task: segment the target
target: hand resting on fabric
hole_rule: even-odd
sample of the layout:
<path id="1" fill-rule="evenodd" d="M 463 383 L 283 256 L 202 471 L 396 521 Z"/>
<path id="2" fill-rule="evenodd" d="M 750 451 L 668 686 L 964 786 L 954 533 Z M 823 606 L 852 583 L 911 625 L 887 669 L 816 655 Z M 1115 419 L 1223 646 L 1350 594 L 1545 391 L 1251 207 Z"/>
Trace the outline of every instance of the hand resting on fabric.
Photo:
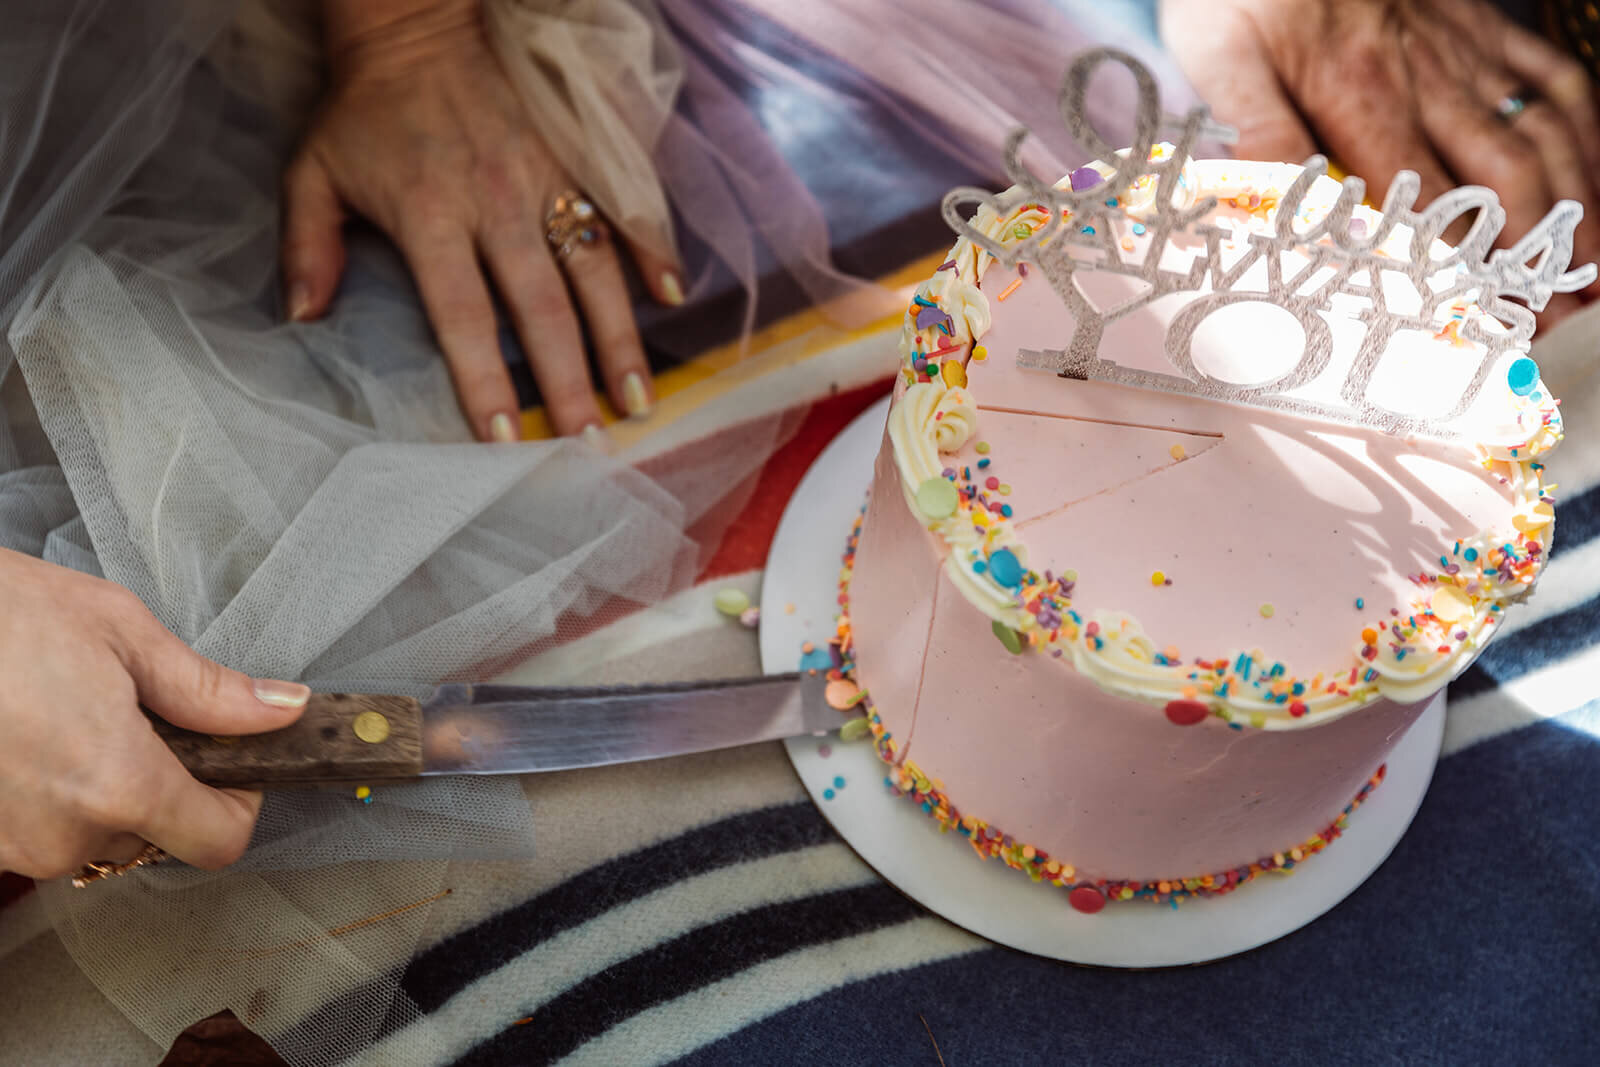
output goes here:
<path id="1" fill-rule="evenodd" d="M 1239 158 L 1300 161 L 1319 150 L 1366 182 L 1373 200 L 1380 200 L 1397 170 L 1410 169 L 1420 174 L 1423 203 L 1456 184 L 1479 184 L 1495 189 L 1507 214 L 1501 246 L 1518 241 L 1560 198 L 1579 201 L 1586 211 L 1575 237 L 1574 264 L 1600 260 L 1600 129 L 1594 85 L 1580 64 L 1551 43 L 1513 23 L 1484 0 L 1162 0 L 1161 36 L 1217 117 L 1239 129 Z M 1600 286 L 1552 298 L 1543 320 L 1548 325 L 1600 297 Z"/>
<path id="2" fill-rule="evenodd" d="M 485 37 L 479 0 L 323 0 L 331 85 L 323 106 L 285 175 L 282 255 L 289 316 L 300 321 L 326 313 L 345 263 L 340 230 L 348 209 L 368 219 L 394 239 L 410 266 L 472 431 L 481 440 L 511 441 L 520 437 L 517 399 L 497 341 L 491 279 L 522 343 L 555 430 L 605 446 L 578 317 L 583 314 L 610 401 L 618 411 L 642 416 L 653 404 L 653 386 L 615 247 L 608 241 L 573 246 L 569 254 L 554 253 L 546 236 L 546 218 L 555 200 L 573 184 L 539 137 Z M 683 300 L 677 267 L 634 247 L 631 252 L 655 298 L 669 305 Z"/>
<path id="3" fill-rule="evenodd" d="M 0 869 L 36 878 L 64 877 L 90 862 L 124 863 L 137 856 L 148 842 L 193 865 L 215 869 L 235 861 L 247 846 L 262 802 L 260 793 L 210 788 L 193 779 L 148 724 L 140 704 L 180 727 L 221 735 L 263 732 L 287 726 L 302 713 L 310 691 L 299 684 L 253 680 L 200 657 L 162 626 L 133 594 L 116 585 L 0 548 L 0 678 L 7 680 L 0 696 Z"/>

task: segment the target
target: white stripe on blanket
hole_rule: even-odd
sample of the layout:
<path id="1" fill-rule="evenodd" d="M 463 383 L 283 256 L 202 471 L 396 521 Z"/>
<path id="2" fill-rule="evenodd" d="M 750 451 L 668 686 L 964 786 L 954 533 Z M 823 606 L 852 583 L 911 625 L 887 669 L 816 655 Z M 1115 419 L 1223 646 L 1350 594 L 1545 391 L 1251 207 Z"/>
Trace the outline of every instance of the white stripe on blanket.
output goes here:
<path id="1" fill-rule="evenodd" d="M 1568 719 L 1570 725 L 1600 735 L 1600 707 L 1571 715 L 1595 698 L 1594 679 L 1600 675 L 1600 645 L 1595 645 L 1516 679 L 1449 705 L 1442 751 L 1444 757 L 1486 740 L 1534 722 L 1558 718 Z"/>
<path id="2" fill-rule="evenodd" d="M 670 884 L 554 936 L 461 989 L 425 1021 L 394 1034 L 368 1051 L 358 1062 L 387 1065 L 414 1062 L 419 1050 L 432 1042 L 421 1042 L 416 1031 L 426 1027 L 447 1047 L 428 1049 L 428 1055 L 455 1059 L 585 979 L 654 946 L 745 911 L 834 890 L 872 884 L 878 876 L 843 843 L 830 843 L 723 868 Z M 742 982 L 748 971 L 734 979 Z"/>

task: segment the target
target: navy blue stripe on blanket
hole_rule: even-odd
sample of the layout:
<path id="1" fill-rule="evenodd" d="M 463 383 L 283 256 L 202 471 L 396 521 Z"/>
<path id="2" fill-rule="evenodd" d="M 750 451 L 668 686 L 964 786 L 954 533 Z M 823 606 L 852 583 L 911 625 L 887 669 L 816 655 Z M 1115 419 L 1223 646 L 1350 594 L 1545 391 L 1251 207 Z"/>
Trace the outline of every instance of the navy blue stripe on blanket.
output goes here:
<path id="1" fill-rule="evenodd" d="M 1449 687 L 1449 699 L 1463 699 L 1515 680 L 1531 672 L 1600 643 L 1600 594 L 1584 602 L 1510 635 L 1493 640 L 1472 666 L 1462 673 Z M 1600 690 L 1600 678 L 1588 695 Z"/>
<path id="2" fill-rule="evenodd" d="M 847 938 L 924 916 L 922 907 L 886 883 L 876 882 L 863 886 L 832 891 L 751 910 L 702 927 L 640 953 L 577 984 L 456 1061 L 458 1067 L 485 1067 L 498 1064 L 537 1065 L 550 1063 L 642 1011 L 801 948 Z"/>
<path id="3" fill-rule="evenodd" d="M 450 937 L 423 952 L 410 962 L 401 978 L 401 990 L 424 1012 L 432 1012 L 470 983 L 553 936 L 672 883 L 732 865 L 838 840 L 810 801 L 753 810 L 702 825 L 677 836 L 592 867 L 554 887 Z M 350 1038 L 349 1048 L 327 1048 L 330 1062 L 354 1056 L 377 1036 L 349 1033 L 338 1022 L 347 1019 L 394 977 L 389 974 L 328 1003 L 295 1026 L 295 1036 L 327 1045 L 342 1035 Z M 405 1026 L 405 1020 L 395 1015 L 379 1025 L 378 1037 Z"/>
<path id="4" fill-rule="evenodd" d="M 1449 699 L 1463 699 L 1492 689 L 1600 642 L 1600 581 L 1596 581 L 1596 596 L 1508 637 L 1495 639 L 1472 666 L 1462 673 L 1449 687 Z M 1595 539 L 1600 533 L 1600 485 L 1557 504 L 1557 522 L 1551 561 Z M 1539 597 L 1537 585 L 1532 599 Z"/>
<path id="5" fill-rule="evenodd" d="M 690 1053 L 674 1067 L 785 1063 L 829 1065 L 938 1063 L 920 1014 L 949 1065 L 1065 1063 L 1191 1064 L 1264 1063 L 1335 1065 L 1592 1064 L 1600 1003 L 1600 864 L 1591 842 L 1593 813 L 1600 804 L 1600 741 L 1559 723 L 1546 721 L 1490 740 L 1441 760 L 1417 819 L 1372 879 L 1329 913 L 1276 943 L 1202 967 L 1135 972 L 1069 966 L 998 948 L 876 976 L 822 993 Z M 1337 861 L 1338 843 L 1318 863 Z"/>
<path id="6" fill-rule="evenodd" d="M 1596 486 L 1569 499 L 1563 499 L 1557 494 L 1555 538 L 1551 559 L 1558 558 L 1563 551 L 1586 544 L 1600 534 L 1600 486 Z"/>

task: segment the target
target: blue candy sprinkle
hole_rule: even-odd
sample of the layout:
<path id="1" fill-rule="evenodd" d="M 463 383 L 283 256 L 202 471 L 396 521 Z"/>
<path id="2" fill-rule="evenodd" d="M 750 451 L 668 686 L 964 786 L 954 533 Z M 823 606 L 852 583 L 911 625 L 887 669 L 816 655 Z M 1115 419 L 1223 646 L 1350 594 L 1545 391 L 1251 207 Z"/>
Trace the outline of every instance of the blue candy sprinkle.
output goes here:
<path id="1" fill-rule="evenodd" d="M 990 465 L 991 461 L 989 458 L 978 459 L 977 466 L 979 470 L 985 469 Z"/>
<path id="2" fill-rule="evenodd" d="M 1147 228 L 1141 223 L 1135 223 L 1132 227 L 1132 231 L 1136 236 L 1145 234 Z"/>
<path id="3" fill-rule="evenodd" d="M 811 652 L 803 654 L 799 662 L 799 671 L 817 670 L 822 671 L 830 670 L 833 666 L 831 657 L 826 648 L 814 648 Z"/>
<path id="4" fill-rule="evenodd" d="M 1024 574 L 1020 562 L 1011 550 L 1002 548 L 991 554 L 988 561 L 991 574 L 995 581 L 1004 586 L 1012 588 L 1020 586 Z M 1008 505 L 1003 512 L 1009 509 Z"/>
<path id="5" fill-rule="evenodd" d="M 1013 508 L 1009 505 L 1002 505 L 1001 512 L 1002 516 L 1008 518 L 1013 516 Z"/>
<path id="6" fill-rule="evenodd" d="M 1364 608 L 1364 599 L 1358 597 L 1355 601 L 1355 607 L 1359 610 Z"/>
<path id="7" fill-rule="evenodd" d="M 830 800 L 834 799 L 836 794 L 833 789 L 825 789 L 823 795 L 825 800 Z"/>
<path id="8" fill-rule="evenodd" d="M 972 568 L 975 574 L 982 574 L 987 570 L 987 566 L 984 561 L 980 560 L 972 562 Z"/>
<path id="9" fill-rule="evenodd" d="M 1539 369 L 1537 363 L 1530 358 L 1524 356 L 1517 359 L 1512 363 L 1507 372 L 1507 384 L 1513 393 L 1520 396 L 1526 396 L 1533 392 L 1539 380 Z"/>
<path id="10" fill-rule="evenodd" d="M 833 787 L 842 789 L 846 783 L 844 777 L 840 776 L 836 776 L 833 781 Z"/>

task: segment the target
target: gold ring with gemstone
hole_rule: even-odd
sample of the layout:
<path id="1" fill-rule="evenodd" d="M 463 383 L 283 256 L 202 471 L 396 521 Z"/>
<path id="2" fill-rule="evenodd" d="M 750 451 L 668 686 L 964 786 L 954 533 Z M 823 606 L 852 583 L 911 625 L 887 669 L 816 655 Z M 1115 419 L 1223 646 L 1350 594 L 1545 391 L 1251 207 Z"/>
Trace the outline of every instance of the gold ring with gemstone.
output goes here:
<path id="1" fill-rule="evenodd" d="M 167 854 L 160 847 L 147 842 L 141 852 L 131 860 L 120 864 L 93 862 L 86 864 L 72 879 L 73 888 L 82 888 L 108 877 L 121 876 L 133 870 L 153 865 L 165 858 Z"/>
<path id="2" fill-rule="evenodd" d="M 568 189 L 557 196 L 545 218 L 547 240 L 558 258 L 565 259 L 580 247 L 600 244 L 608 235 L 608 230 L 595 205 L 575 190 Z"/>

